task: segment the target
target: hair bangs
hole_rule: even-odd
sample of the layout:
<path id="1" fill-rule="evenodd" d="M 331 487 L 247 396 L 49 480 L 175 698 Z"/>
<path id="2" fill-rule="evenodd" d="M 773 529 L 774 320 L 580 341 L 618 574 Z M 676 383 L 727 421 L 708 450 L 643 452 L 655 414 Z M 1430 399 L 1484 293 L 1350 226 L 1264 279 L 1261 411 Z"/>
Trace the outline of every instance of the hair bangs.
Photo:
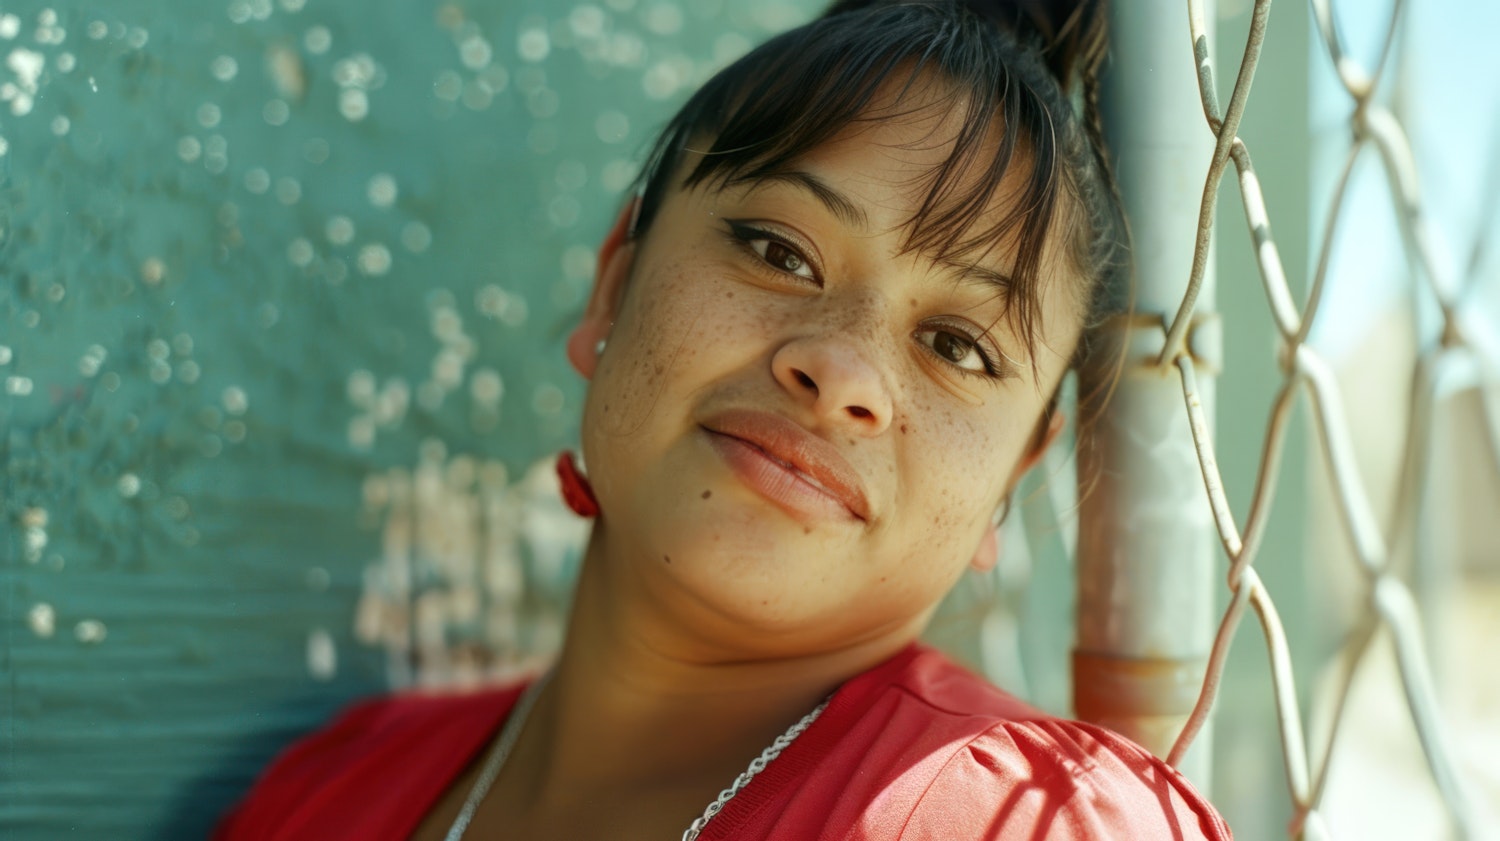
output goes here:
<path id="1" fill-rule="evenodd" d="M 1043 250 L 1059 204 L 1058 132 L 1053 119 L 1058 83 L 1009 36 L 989 21 L 920 3 L 883 6 L 875 13 L 834 14 L 775 37 L 719 73 L 693 96 L 663 132 L 642 173 L 636 235 L 645 232 L 669 189 L 759 180 L 790 169 L 801 158 L 861 121 L 900 119 L 935 107 L 961 114 L 956 132 L 941 139 L 952 147 L 943 161 L 918 177 L 923 199 L 906 226 L 905 248 L 949 263 L 1002 251 L 1013 254 L 1004 285 L 1005 315 L 1034 358 Z M 678 185 L 671 183 L 689 152 L 702 154 Z"/>

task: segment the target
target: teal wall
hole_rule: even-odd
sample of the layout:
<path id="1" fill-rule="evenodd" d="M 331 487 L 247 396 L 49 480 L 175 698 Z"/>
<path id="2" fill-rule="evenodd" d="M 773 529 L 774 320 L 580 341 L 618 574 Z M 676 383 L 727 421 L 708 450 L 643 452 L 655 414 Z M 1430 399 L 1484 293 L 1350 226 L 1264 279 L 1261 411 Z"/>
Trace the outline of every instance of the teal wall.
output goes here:
<path id="1" fill-rule="evenodd" d="M 574 439 L 581 387 L 562 359 L 563 328 L 587 289 L 594 252 L 647 140 L 696 81 L 758 39 L 805 18 L 816 3 L 620 0 L 578 5 L 530 0 L 396 3 L 320 0 L 6 2 L 0 14 L 0 586 L 0 836 L 21 838 L 199 838 L 275 751 L 353 696 L 412 681 L 470 679 L 522 667 L 528 654 L 552 646 L 579 532 L 549 499 L 546 471 L 532 466 Z"/>

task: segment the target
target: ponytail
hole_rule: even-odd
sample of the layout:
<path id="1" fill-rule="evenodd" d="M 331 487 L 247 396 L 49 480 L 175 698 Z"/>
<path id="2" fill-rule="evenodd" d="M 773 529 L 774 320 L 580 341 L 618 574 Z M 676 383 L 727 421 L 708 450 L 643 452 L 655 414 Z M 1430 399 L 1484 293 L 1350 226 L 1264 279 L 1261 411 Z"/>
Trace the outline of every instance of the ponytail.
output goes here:
<path id="1" fill-rule="evenodd" d="M 955 4 L 1009 31 L 1022 41 L 1034 43 L 1039 49 L 1049 70 L 1065 91 L 1080 92 L 1090 121 L 1097 112 L 1099 77 L 1108 49 L 1107 0 L 954 0 Z M 824 18 L 903 0 L 835 0 L 824 13 Z"/>
<path id="2" fill-rule="evenodd" d="M 947 0 L 1011 33 L 1022 43 L 1028 43 L 1038 50 L 1047 69 L 1071 101 L 1090 142 L 1094 158 L 1115 201 L 1119 201 L 1113 166 L 1105 142 L 1100 99 L 1102 69 L 1108 56 L 1108 0 Z M 835 0 L 825 11 L 823 17 L 827 18 L 879 5 L 914 2 L 910 0 Z"/>

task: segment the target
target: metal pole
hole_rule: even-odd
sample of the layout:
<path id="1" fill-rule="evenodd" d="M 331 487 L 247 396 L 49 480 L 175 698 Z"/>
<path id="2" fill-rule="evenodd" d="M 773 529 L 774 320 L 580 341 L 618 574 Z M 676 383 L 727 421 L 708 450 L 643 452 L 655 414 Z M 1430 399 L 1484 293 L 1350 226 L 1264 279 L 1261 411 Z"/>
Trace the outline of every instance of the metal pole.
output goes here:
<path id="1" fill-rule="evenodd" d="M 1077 638 L 1073 661 L 1075 712 L 1081 719 L 1106 725 L 1164 757 L 1196 701 L 1215 628 L 1215 529 L 1183 401 L 1183 387 L 1173 364 L 1157 365 L 1169 323 L 1183 299 L 1191 269 L 1201 200 L 1215 142 L 1204 121 L 1185 0 L 1133 0 L 1115 5 L 1112 17 L 1112 57 L 1103 93 L 1106 127 L 1118 164 L 1117 173 L 1134 236 L 1134 316 L 1110 332 L 1126 359 L 1110 403 L 1091 417 L 1085 402 L 1079 464 L 1081 492 L 1077 601 Z M 1197 379 L 1208 417 L 1213 418 L 1215 364 L 1219 349 L 1211 258 L 1187 345 L 1197 363 Z M 1180 769 L 1202 787 L 1208 784 L 1209 731 L 1205 728 Z M 1085 373 L 1079 394 L 1097 393 L 1115 373 L 1101 369 Z M 1211 1 L 1205 15 L 1215 20 Z"/>

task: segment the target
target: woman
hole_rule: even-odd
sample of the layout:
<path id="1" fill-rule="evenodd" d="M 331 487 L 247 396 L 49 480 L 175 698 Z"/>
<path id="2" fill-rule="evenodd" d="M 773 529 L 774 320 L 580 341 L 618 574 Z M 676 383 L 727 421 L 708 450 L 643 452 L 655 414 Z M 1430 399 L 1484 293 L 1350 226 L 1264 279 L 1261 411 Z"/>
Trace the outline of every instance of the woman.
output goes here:
<path id="1" fill-rule="evenodd" d="M 603 244 L 591 299 L 567 346 L 570 361 L 590 383 L 582 430 L 589 479 L 560 463 L 571 504 L 596 517 L 563 650 L 551 672 L 531 684 L 472 696 L 383 698 L 358 707 L 282 756 L 221 829 L 222 838 L 785 839 L 1228 838 L 1228 828 L 1182 778 L 1141 749 L 1104 729 L 1047 718 L 914 642 L 964 568 L 986 569 L 996 561 L 995 528 L 1020 477 L 1035 464 L 1062 426 L 1054 396 L 1089 324 L 1120 284 L 1124 229 L 1094 125 L 1076 117 L 1067 90 L 1091 104 L 1102 22 L 1097 8 L 1058 27 L 998 3 L 840 3 L 821 19 L 770 41 L 708 82 L 666 129 L 632 199 Z M 1009 32 L 1056 34 L 1046 52 Z"/>

